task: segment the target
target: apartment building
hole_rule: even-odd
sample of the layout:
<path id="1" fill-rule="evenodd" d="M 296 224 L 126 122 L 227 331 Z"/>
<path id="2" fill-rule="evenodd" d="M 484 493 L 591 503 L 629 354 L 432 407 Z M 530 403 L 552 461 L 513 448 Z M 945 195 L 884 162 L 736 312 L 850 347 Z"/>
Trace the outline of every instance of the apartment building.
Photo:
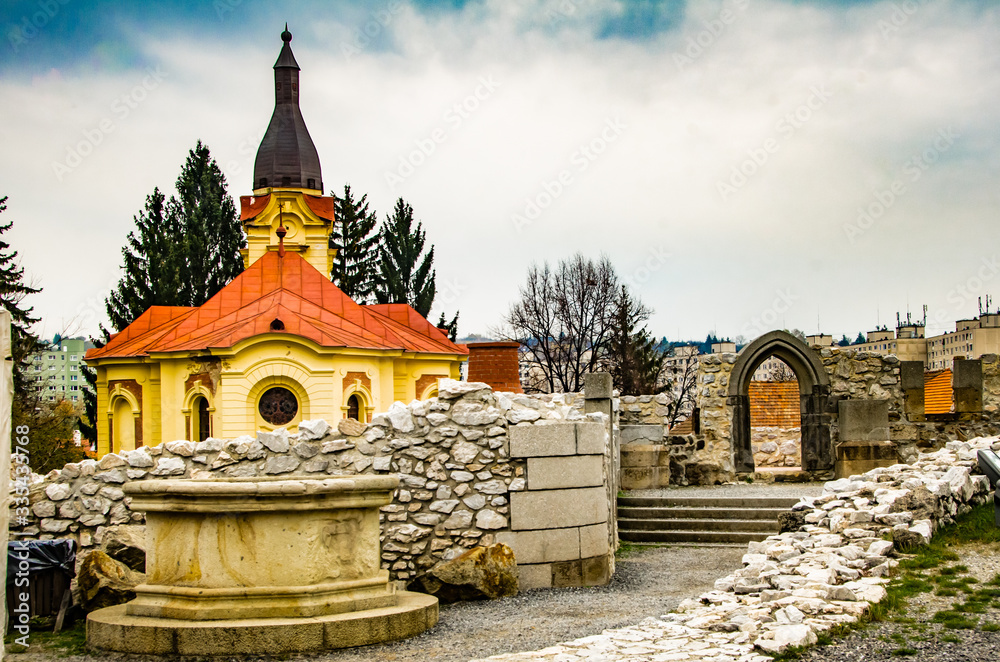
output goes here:
<path id="1" fill-rule="evenodd" d="M 87 385 L 81 370 L 85 352 L 94 345 L 83 337 L 71 338 L 61 338 L 57 334 L 45 349 L 34 356 L 28 366 L 27 377 L 30 383 L 39 388 L 41 397 L 44 401 L 53 402 L 64 400 L 83 405 L 83 391 Z"/>

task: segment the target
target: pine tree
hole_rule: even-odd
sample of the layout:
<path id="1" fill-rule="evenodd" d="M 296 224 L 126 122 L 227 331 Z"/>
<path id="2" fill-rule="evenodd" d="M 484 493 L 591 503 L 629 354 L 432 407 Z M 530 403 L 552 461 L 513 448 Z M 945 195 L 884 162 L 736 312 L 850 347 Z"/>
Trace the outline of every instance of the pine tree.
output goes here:
<path id="1" fill-rule="evenodd" d="M 859 332 L 859 333 L 853 344 L 863 344 L 867 342 L 866 339 L 865 335 L 863 333 Z"/>
<path id="2" fill-rule="evenodd" d="M 376 213 L 368 209 L 367 194 L 354 201 L 350 185 L 345 184 L 342 198 L 331 192 L 336 199 L 336 219 L 330 239 L 330 247 L 337 250 L 331 277 L 332 282 L 347 295 L 358 303 L 367 303 L 373 301 L 378 277 L 378 262 L 379 236 L 374 230 L 377 222 Z"/>
<path id="3" fill-rule="evenodd" d="M 4 309 L 10 313 L 12 325 L 12 353 L 15 399 L 25 399 L 31 389 L 25 373 L 32 356 L 42 348 L 43 344 L 28 328 L 40 319 L 32 316 L 33 307 L 24 307 L 23 302 L 27 295 L 41 292 L 40 288 L 34 288 L 24 282 L 24 269 L 19 264 L 17 250 L 12 250 L 9 243 L 0 238 L 0 300 Z M 12 228 L 13 221 L 0 225 L 0 236 Z M 0 201 L 0 213 L 6 210 L 6 202 L 8 198 L 4 196 Z"/>
<path id="4" fill-rule="evenodd" d="M 113 328 L 118 331 L 122 330 L 152 305 L 178 306 L 186 304 L 183 296 L 184 260 L 181 254 L 183 247 L 183 235 L 176 210 L 171 208 L 158 188 L 154 188 L 153 193 L 147 196 L 144 210 L 134 217 L 136 229 L 126 236 L 126 246 L 122 249 L 124 274 L 106 301 L 106 309 Z"/>
<path id="5" fill-rule="evenodd" d="M 435 326 L 445 332 L 451 341 L 453 342 L 457 341 L 459 312 L 456 312 L 454 316 L 450 322 L 447 321 L 444 313 L 442 310 L 437 325 Z"/>
<path id="6" fill-rule="evenodd" d="M 658 391 L 658 380 L 666 356 L 661 352 L 657 351 L 655 338 L 650 336 L 644 326 L 638 326 L 649 317 L 650 312 L 641 302 L 632 298 L 628 291 L 627 286 L 622 285 L 614 313 L 614 326 L 608 349 L 608 366 L 615 386 L 622 394 L 639 395 L 653 394 Z"/>
<path id="7" fill-rule="evenodd" d="M 147 198 L 144 210 L 134 217 L 136 229 L 128 234 L 123 252 L 123 276 L 106 301 L 108 315 L 114 329 L 121 331 L 152 305 L 177 306 L 200 306 L 244 270 L 240 250 L 246 243 L 234 203 L 228 194 L 225 179 L 208 149 L 199 141 L 189 155 L 176 182 L 177 194 L 169 199 L 157 188 Z"/>
<path id="8" fill-rule="evenodd" d="M 188 156 L 176 183 L 177 197 L 171 199 L 169 212 L 177 215 L 183 233 L 182 252 L 184 268 L 181 274 L 183 288 L 182 305 L 197 306 L 202 304 L 242 272 L 244 267 L 240 249 L 247 245 L 233 199 L 228 193 L 226 180 L 216 161 L 211 157 L 208 147 L 199 140 Z"/>
<path id="9" fill-rule="evenodd" d="M 375 294 L 377 303 L 407 303 L 425 318 L 429 314 L 435 295 L 435 281 L 436 273 L 433 269 L 434 250 L 433 246 L 424 254 L 425 234 L 419 221 L 413 229 L 413 208 L 400 197 L 396 203 L 393 214 L 388 216 L 380 231 L 380 278 Z"/>

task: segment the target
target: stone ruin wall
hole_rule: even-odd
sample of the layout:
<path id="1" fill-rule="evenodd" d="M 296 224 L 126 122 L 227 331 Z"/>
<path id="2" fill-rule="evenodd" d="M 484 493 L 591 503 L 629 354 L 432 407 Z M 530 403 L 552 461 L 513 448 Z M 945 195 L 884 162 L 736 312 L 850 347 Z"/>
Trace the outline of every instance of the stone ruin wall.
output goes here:
<path id="1" fill-rule="evenodd" d="M 714 354 L 700 357 L 696 380 L 696 396 L 700 422 L 700 434 L 670 435 L 662 428 L 662 417 L 657 415 L 658 396 L 622 397 L 623 486 L 627 489 L 665 485 L 710 484 L 735 480 L 731 443 L 732 407 L 727 403 L 730 378 L 737 354 Z M 816 352 L 829 377 L 831 390 L 828 402 L 831 444 L 839 441 L 838 403 L 842 400 L 885 400 L 888 404 L 890 437 L 902 462 L 914 461 L 919 450 L 940 448 L 949 441 L 964 441 L 975 437 L 1000 434 L 1000 358 L 996 355 L 982 356 L 982 409 L 978 412 L 926 417 L 908 412 L 905 393 L 902 387 L 900 360 L 893 355 L 883 356 L 846 348 L 817 348 Z M 781 452 L 770 455 L 774 464 L 787 462 Z"/>
<path id="2" fill-rule="evenodd" d="M 558 562 L 580 565 L 580 553 L 598 551 L 611 573 L 615 543 L 611 486 L 616 485 L 607 414 L 585 414 L 582 394 L 526 395 L 495 393 L 485 384 L 445 381 L 441 384 L 439 397 L 407 404 L 398 401 L 367 424 L 343 419 L 336 428 L 321 420 L 302 422 L 294 435 L 283 429 L 229 440 L 175 441 L 68 465 L 36 479 L 29 492 L 33 521 L 19 527 L 11 517 L 13 535 L 37 539 L 74 538 L 82 552 L 99 547 L 109 526 L 144 523 L 144 514 L 132 511 L 121 487 L 125 482 L 165 478 L 306 477 L 312 478 L 397 473 L 401 481 L 391 504 L 382 508 L 382 564 L 394 579 L 408 581 L 440 561 L 456 557 L 472 547 L 492 545 L 519 517 L 527 523 L 521 529 L 568 527 L 563 537 L 576 536 L 576 547 L 565 545 Z M 576 438 L 589 438 L 591 481 L 600 487 L 583 491 L 592 503 L 590 519 L 578 515 L 573 523 L 543 522 L 530 511 L 538 497 L 563 498 L 562 490 L 578 487 L 573 476 L 552 477 L 553 465 L 539 466 L 529 475 L 532 454 L 575 455 Z M 547 565 L 543 557 L 530 574 L 536 585 L 560 584 L 550 576 L 561 571 L 563 585 L 570 585 L 580 571 Z M 574 440 L 574 448 L 539 451 L 556 431 Z M 521 494 L 531 497 L 512 518 L 511 501 Z M 518 457 L 510 456 L 513 431 L 523 449 Z M 580 548 L 586 527 L 585 549 Z"/>

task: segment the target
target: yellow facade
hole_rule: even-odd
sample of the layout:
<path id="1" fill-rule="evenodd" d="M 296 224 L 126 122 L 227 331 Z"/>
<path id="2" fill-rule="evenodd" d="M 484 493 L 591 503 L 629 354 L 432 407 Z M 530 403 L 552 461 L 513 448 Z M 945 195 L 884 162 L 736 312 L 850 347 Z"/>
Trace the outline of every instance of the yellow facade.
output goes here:
<path id="1" fill-rule="evenodd" d="M 460 359 L 452 355 L 431 356 L 412 353 L 342 348 L 322 348 L 308 340 L 283 334 L 264 334 L 224 351 L 214 350 L 194 356 L 154 355 L 144 359 L 113 359 L 97 362 L 98 411 L 104 425 L 99 425 L 98 455 L 180 439 L 196 440 L 200 437 L 232 438 L 278 427 L 265 421 L 257 408 L 261 395 L 271 387 L 282 386 L 293 392 L 299 404 L 294 418 L 284 426 L 294 433 L 300 421 L 322 418 L 333 423 L 348 416 L 348 398 L 356 395 L 362 404 L 361 420 L 370 421 L 374 412 L 385 411 L 394 400 L 406 401 L 434 396 L 438 377 L 459 378 Z M 209 434 L 199 434 L 197 399 L 204 398 L 209 414 Z"/>
<path id="2" fill-rule="evenodd" d="M 266 252 L 277 250 L 279 243 L 277 233 L 278 225 L 283 225 L 287 231 L 284 241 L 285 250 L 300 253 L 306 261 L 323 273 L 331 274 L 336 251 L 329 248 L 329 238 L 332 228 L 332 222 L 317 215 L 305 201 L 305 195 L 316 193 L 307 189 L 266 188 L 253 191 L 256 197 L 270 196 L 264 209 L 256 216 L 245 221 L 244 226 L 249 246 L 241 251 L 246 268 L 255 262 Z"/>

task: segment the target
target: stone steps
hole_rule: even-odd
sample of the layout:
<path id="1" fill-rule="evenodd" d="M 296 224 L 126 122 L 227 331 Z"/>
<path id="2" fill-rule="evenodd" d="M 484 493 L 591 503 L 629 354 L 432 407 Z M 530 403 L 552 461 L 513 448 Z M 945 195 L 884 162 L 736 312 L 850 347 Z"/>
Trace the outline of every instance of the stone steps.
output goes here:
<path id="1" fill-rule="evenodd" d="M 622 541 L 657 543 L 715 543 L 744 544 L 751 541 L 759 541 L 779 531 L 778 515 L 789 510 L 798 501 L 798 497 L 759 497 L 737 498 L 687 497 L 626 497 L 619 497 L 617 504 L 619 537 Z"/>

